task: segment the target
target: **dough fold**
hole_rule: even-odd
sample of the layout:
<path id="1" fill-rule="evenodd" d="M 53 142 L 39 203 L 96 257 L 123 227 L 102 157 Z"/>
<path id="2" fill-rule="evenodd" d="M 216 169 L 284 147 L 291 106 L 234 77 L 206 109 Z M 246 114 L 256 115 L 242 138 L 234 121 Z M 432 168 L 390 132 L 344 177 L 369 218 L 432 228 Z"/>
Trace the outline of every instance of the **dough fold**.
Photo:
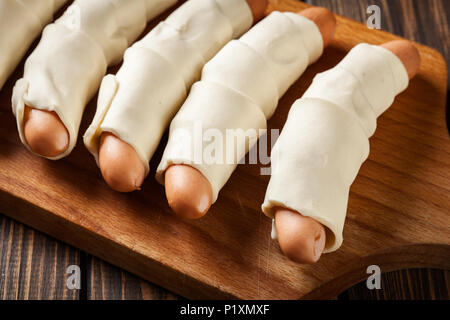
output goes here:
<path id="1" fill-rule="evenodd" d="M 334 68 L 317 75 L 303 97 L 293 104 L 282 132 L 272 151 L 272 174 L 262 208 L 263 212 L 270 218 L 274 218 L 274 208 L 278 206 L 294 210 L 323 224 L 327 230 L 327 241 L 324 252 L 333 252 L 341 246 L 343 239 L 342 233 L 346 214 L 349 190 L 362 164 L 369 155 L 369 139 L 375 131 L 377 118 L 393 103 L 395 96 L 406 89 L 409 83 L 407 71 L 400 60 L 391 52 L 381 47 L 364 44 L 360 44 L 353 48 L 345 58 Z"/>
<path id="2" fill-rule="evenodd" d="M 323 50 L 323 42 L 320 32 L 315 23 L 300 15 L 289 13 L 273 12 L 238 40 L 230 41 L 203 69 L 201 81 L 194 84 L 186 101 L 171 123 L 170 128 L 169 140 L 155 176 L 160 183 L 164 183 L 164 172 L 171 164 L 186 164 L 196 168 L 206 177 L 211 184 L 213 193 L 213 202 L 215 202 L 221 189 L 225 184 L 240 161 L 254 144 L 266 128 L 267 119 L 274 113 L 279 99 L 300 76 L 308 66 L 319 58 Z"/>
<path id="3" fill-rule="evenodd" d="M 153 18 L 175 3 L 176 0 L 76 0 L 65 12 L 62 17 L 44 29 L 42 39 L 34 51 L 26 61 L 24 75 L 16 84 L 12 96 L 13 111 L 16 117 L 20 137 L 23 143 L 28 147 L 23 135 L 23 117 L 25 104 L 38 109 L 56 112 L 68 130 L 70 138 L 69 147 L 64 154 L 49 159 L 55 160 L 65 157 L 72 151 L 76 143 L 79 128 L 83 112 L 87 103 L 97 91 L 108 66 L 120 63 L 124 52 L 145 28 L 147 21 Z"/>
<path id="4" fill-rule="evenodd" d="M 123 65 L 116 75 L 109 75 L 103 79 L 96 114 L 93 121 L 84 136 L 84 143 L 98 162 L 99 142 L 102 132 L 110 132 L 134 147 L 146 169 L 146 175 L 149 171 L 149 162 L 171 120 L 185 99 L 192 84 L 200 78 L 202 67 L 230 40 L 239 36 L 251 27 L 253 20 L 252 13 L 245 0 L 189 0 L 162 22 L 140 41 L 136 43 L 126 51 Z"/>
<path id="5" fill-rule="evenodd" d="M 24 55 L 32 43 L 37 37 L 45 26 L 53 19 L 53 14 L 68 0 L 0 0 L 0 89 L 2 88 L 7 79 L 17 66 Z"/>

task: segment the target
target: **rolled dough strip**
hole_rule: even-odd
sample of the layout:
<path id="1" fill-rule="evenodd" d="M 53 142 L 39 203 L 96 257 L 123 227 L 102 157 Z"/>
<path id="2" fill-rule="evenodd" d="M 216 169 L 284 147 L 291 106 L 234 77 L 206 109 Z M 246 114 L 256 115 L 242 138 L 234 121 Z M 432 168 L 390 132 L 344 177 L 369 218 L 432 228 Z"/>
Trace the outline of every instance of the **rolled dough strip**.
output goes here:
<path id="1" fill-rule="evenodd" d="M 45 26 L 53 20 L 53 14 L 68 0 L 0 0 L 0 90 L 7 79 L 17 66 L 24 55 L 32 43 L 40 33 Z"/>
<path id="2" fill-rule="evenodd" d="M 28 148 L 23 130 L 23 120 L 25 104 L 39 110 L 54 111 L 59 117 L 69 132 L 70 142 L 68 149 L 63 153 L 50 159 L 55 160 L 67 156 L 75 146 L 79 127 L 85 106 L 95 93 L 99 86 L 108 66 L 119 63 L 125 50 L 142 32 L 145 28 L 147 21 L 158 15 L 177 1 L 174 0 L 76 0 L 56 22 L 47 26 L 44 30 L 42 38 L 38 46 L 26 62 L 25 67 L 24 77 L 17 82 L 13 92 L 12 104 L 21 140 Z"/>
<path id="3" fill-rule="evenodd" d="M 250 28 L 253 22 L 252 13 L 245 0 L 190 0 L 175 11 L 144 38 L 126 51 L 123 65 L 116 75 L 109 75 L 104 78 L 100 91 L 97 110 L 94 120 L 86 132 L 84 138 L 85 144 L 98 163 L 100 135 L 104 132 L 109 132 L 134 147 L 143 163 L 147 174 L 149 170 L 149 162 L 171 120 L 185 99 L 192 84 L 199 79 L 202 67 L 230 40 L 241 35 Z"/>
<path id="4" fill-rule="evenodd" d="M 186 164 L 199 170 L 211 184 L 213 193 L 212 198 L 215 203 L 219 192 L 235 169 L 239 160 L 243 157 L 256 141 L 258 136 L 249 139 L 245 139 L 245 131 L 252 130 L 258 134 L 266 128 L 266 121 L 275 111 L 279 99 L 293 83 L 297 80 L 307 67 L 321 56 L 323 49 L 323 42 L 321 34 L 315 23 L 305 17 L 292 13 L 273 12 L 238 40 L 231 41 L 204 67 L 201 81 L 194 84 L 186 101 L 171 123 L 169 140 L 156 175 L 159 182 L 164 183 L 165 170 L 173 164 Z M 228 162 L 225 158 L 209 163 L 201 158 L 208 152 L 208 146 L 202 143 L 202 136 L 207 130 L 211 133 L 216 133 L 216 138 L 224 138 L 222 154 L 233 161 Z M 243 139 L 239 139 L 232 150 L 225 150 L 228 138 L 235 139 L 227 136 L 227 129 L 241 130 Z M 201 125 L 200 132 L 196 129 Z"/>
<path id="5" fill-rule="evenodd" d="M 272 174 L 261 210 L 269 217 L 273 218 L 275 207 L 283 207 L 299 212 L 304 216 L 312 218 L 327 227 L 326 243 L 324 252 L 331 252 L 337 250 L 343 242 L 342 232 L 346 214 L 349 190 L 363 162 L 367 159 L 369 152 L 369 140 L 376 128 L 376 119 L 393 103 L 395 96 L 406 89 L 409 83 L 407 71 L 399 58 L 387 49 L 367 44 L 360 44 L 353 48 L 345 58 L 334 68 L 317 75 L 312 84 L 303 97 L 295 102 L 292 107 L 282 133 L 272 151 Z"/>

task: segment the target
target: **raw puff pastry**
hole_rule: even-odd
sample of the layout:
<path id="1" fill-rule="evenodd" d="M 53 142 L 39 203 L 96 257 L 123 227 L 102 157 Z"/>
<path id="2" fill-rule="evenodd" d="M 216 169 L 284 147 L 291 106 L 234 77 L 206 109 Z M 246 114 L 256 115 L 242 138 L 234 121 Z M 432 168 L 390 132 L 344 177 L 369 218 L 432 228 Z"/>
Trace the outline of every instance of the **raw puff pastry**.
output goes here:
<path id="1" fill-rule="evenodd" d="M 323 51 L 323 41 L 318 27 L 310 20 L 297 14 L 286 12 L 273 12 L 238 40 L 231 41 L 204 67 L 201 81 L 194 84 L 186 101 L 171 123 L 169 140 L 162 159 L 157 170 L 157 178 L 160 183 L 164 183 L 164 172 L 171 164 L 187 164 L 199 170 L 211 183 L 213 194 L 213 202 L 217 200 L 218 194 L 236 167 L 239 161 L 258 139 L 239 140 L 233 150 L 223 150 L 227 157 L 236 161 L 220 163 L 208 163 L 196 158 L 194 139 L 198 139 L 195 132 L 196 124 L 201 123 L 203 131 L 210 129 L 217 131 L 225 138 L 227 129 L 256 129 L 258 134 L 266 128 L 266 120 L 271 117 L 277 106 L 279 99 L 300 76 L 308 66 L 319 58 Z M 207 147 L 203 144 L 203 153 Z"/>
<path id="2" fill-rule="evenodd" d="M 32 43 L 46 25 L 53 19 L 53 14 L 68 0 L 0 0 L 0 90 L 7 79 L 16 67 Z"/>
<path id="3" fill-rule="evenodd" d="M 24 77 L 17 82 L 13 92 L 13 111 L 16 116 L 21 141 L 26 145 L 23 133 L 23 124 L 24 104 L 29 105 L 42 110 L 55 111 L 68 130 L 70 137 L 70 144 L 66 152 L 59 156 L 51 159 L 55 160 L 65 157 L 71 152 L 75 145 L 84 107 L 96 92 L 109 65 L 117 64 L 121 61 L 124 51 L 142 32 L 145 28 L 147 21 L 153 18 L 178 1 L 176 0 L 76 0 L 56 22 L 47 26 L 44 30 L 42 38 L 37 48 L 27 60 L 25 66 Z"/>
<path id="4" fill-rule="evenodd" d="M 145 166 L 147 175 L 149 168 L 149 162 L 172 118 L 185 99 L 188 91 L 193 83 L 200 78 L 201 69 L 228 41 L 241 35 L 250 28 L 253 22 L 252 13 L 245 0 L 190 0 L 175 11 L 144 38 L 126 51 L 123 65 L 116 75 L 109 75 L 104 78 L 100 91 L 96 115 L 83 140 L 98 162 L 99 142 L 102 132 L 111 132 L 124 141 L 133 146 Z"/>
<path id="5" fill-rule="evenodd" d="M 381 47 L 364 44 L 360 44 L 351 50 L 349 54 L 334 68 L 316 76 L 312 84 L 303 97 L 295 102 L 292 107 L 282 133 L 272 151 L 272 174 L 261 210 L 269 217 L 273 219 L 274 207 L 279 206 L 291 209 L 313 218 L 327 227 L 327 242 L 324 252 L 336 251 L 341 245 L 343 240 L 342 233 L 346 214 L 349 190 L 363 162 L 367 159 L 369 152 L 369 139 L 375 131 L 377 118 L 393 103 L 395 96 L 406 89 L 409 83 L 407 71 L 400 60 L 391 52 Z"/>

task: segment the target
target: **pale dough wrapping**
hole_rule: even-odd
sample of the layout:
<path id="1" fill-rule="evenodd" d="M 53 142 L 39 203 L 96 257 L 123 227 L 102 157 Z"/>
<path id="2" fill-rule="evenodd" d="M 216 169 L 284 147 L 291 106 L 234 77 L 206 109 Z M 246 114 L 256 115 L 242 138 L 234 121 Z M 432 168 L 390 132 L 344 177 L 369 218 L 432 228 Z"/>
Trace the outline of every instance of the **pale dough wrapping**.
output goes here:
<path id="1" fill-rule="evenodd" d="M 292 13 L 273 12 L 238 40 L 231 41 L 204 67 L 201 81 L 194 84 L 186 101 L 171 123 L 169 140 L 158 168 L 156 177 L 160 183 L 164 183 L 164 172 L 171 164 L 187 164 L 199 170 L 211 183 L 213 194 L 213 202 L 215 202 L 221 189 L 225 184 L 241 159 L 254 144 L 262 131 L 266 128 L 267 119 L 274 113 L 279 99 L 300 76 L 308 66 L 319 58 L 323 51 L 323 41 L 319 30 L 315 23 L 305 17 Z M 223 148 L 223 161 L 204 161 L 203 155 L 208 152 L 208 145 L 200 144 L 200 160 L 197 151 L 199 138 L 195 128 L 201 125 L 200 141 L 203 135 L 213 134 L 210 138 L 224 139 Z M 227 136 L 228 129 L 236 129 L 235 133 L 241 131 L 243 139 L 236 139 L 235 148 L 226 148 L 227 142 L 235 137 Z M 259 135 L 253 138 L 244 133 L 249 130 L 255 132 Z"/>
<path id="2" fill-rule="evenodd" d="M 60 19 L 49 25 L 44 29 L 42 39 L 37 47 L 27 60 L 25 66 L 24 77 L 17 82 L 13 92 L 12 103 L 21 140 L 27 146 L 23 133 L 23 122 L 24 106 L 28 105 L 38 109 L 56 112 L 68 130 L 70 137 L 70 143 L 68 148 L 63 154 L 50 159 L 55 160 L 65 157 L 71 152 L 76 143 L 79 127 L 84 109 L 87 103 L 97 91 L 108 66 L 116 64 L 121 61 L 124 52 L 144 30 L 147 22 L 178 1 L 176 0 L 76 0 L 66 11 Z"/>
<path id="3" fill-rule="evenodd" d="M 116 75 L 109 75 L 104 78 L 101 86 L 96 114 L 84 137 L 85 144 L 98 162 L 99 142 L 102 132 L 111 132 L 124 141 L 133 146 L 146 168 L 146 173 L 149 173 L 149 162 L 171 120 L 185 99 L 192 84 L 200 78 L 202 67 L 230 40 L 241 35 L 250 28 L 253 22 L 252 12 L 245 0 L 190 0 L 177 9 L 146 36 L 127 50 L 124 57 L 124 64 Z"/>
<path id="4" fill-rule="evenodd" d="M 53 20 L 53 14 L 68 0 L 0 0 L 0 90 L 9 76 L 14 70 L 32 43 L 38 36 L 44 27 Z"/>
<path id="5" fill-rule="evenodd" d="M 346 214 L 350 186 L 353 182 L 363 162 L 367 159 L 369 152 L 369 138 L 375 131 L 377 118 L 393 103 L 395 96 L 407 88 L 409 81 L 407 72 L 401 61 L 391 52 L 381 47 L 363 44 L 354 47 L 345 58 L 334 68 L 316 76 L 312 84 L 303 97 L 293 104 L 283 130 L 272 151 L 272 174 L 261 210 L 272 219 L 274 215 L 274 208 L 278 206 L 294 210 L 305 216 L 311 217 L 325 226 L 327 230 L 327 240 L 324 252 L 333 252 L 341 246 L 343 239 L 342 233 Z"/>

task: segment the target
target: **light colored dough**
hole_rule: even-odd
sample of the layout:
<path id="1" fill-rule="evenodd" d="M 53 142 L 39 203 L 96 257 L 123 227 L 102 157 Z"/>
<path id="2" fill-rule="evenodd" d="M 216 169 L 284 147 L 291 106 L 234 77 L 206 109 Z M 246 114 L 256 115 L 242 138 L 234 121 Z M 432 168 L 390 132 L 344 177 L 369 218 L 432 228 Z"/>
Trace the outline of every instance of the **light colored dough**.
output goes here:
<path id="1" fill-rule="evenodd" d="M 14 70 L 32 43 L 40 33 L 44 27 L 53 19 L 53 14 L 68 0 L 0 0 L 0 90 L 8 77 Z"/>
<path id="2" fill-rule="evenodd" d="M 230 40 L 241 35 L 251 27 L 253 20 L 252 13 L 245 0 L 190 0 L 175 11 L 144 38 L 126 51 L 123 65 L 116 75 L 109 75 L 105 77 L 101 86 L 96 116 L 84 136 L 84 143 L 98 162 L 99 141 L 102 132 L 111 132 L 134 147 L 141 159 L 148 173 L 150 160 L 171 120 L 185 99 L 192 84 L 199 79 L 202 67 Z"/>
<path id="3" fill-rule="evenodd" d="M 283 130 L 272 151 L 272 174 L 261 210 L 270 218 L 274 218 L 274 208 L 278 206 L 288 208 L 315 219 L 327 228 L 327 240 L 325 252 L 337 250 L 341 245 L 343 240 L 342 233 L 346 214 L 349 190 L 363 162 L 367 159 L 369 152 L 369 138 L 375 131 L 377 118 L 393 103 L 395 96 L 406 89 L 409 82 L 407 72 L 402 63 L 393 53 L 381 47 L 364 44 L 360 44 L 351 50 L 349 54 L 334 68 L 316 76 L 312 84 L 303 97 L 293 104 Z"/>
<path id="4" fill-rule="evenodd" d="M 241 159 L 254 144 L 262 130 L 266 129 L 266 122 L 276 109 L 279 99 L 300 76 L 308 66 L 321 56 L 323 49 L 322 35 L 315 23 L 302 16 L 292 13 L 273 12 L 238 40 L 231 41 L 204 67 L 201 81 L 194 84 L 186 101 L 171 123 L 169 140 L 158 168 L 156 177 L 160 183 L 164 183 L 164 172 L 171 164 L 187 164 L 199 170 L 211 183 L 213 194 L 213 202 L 215 202 L 221 189 L 225 184 Z M 223 163 L 207 162 L 196 158 L 196 143 L 199 139 L 195 127 L 201 124 L 203 132 L 207 130 L 223 137 Z M 226 146 L 234 137 L 227 137 L 227 129 L 242 129 L 234 150 L 227 150 Z M 208 151 L 208 143 L 203 143 L 200 156 Z M 253 130 L 257 135 L 249 136 L 244 133 L 248 130 Z M 227 158 L 235 161 L 228 162 Z"/>
<path id="5" fill-rule="evenodd" d="M 65 153 L 50 159 L 55 160 L 67 156 L 72 150 L 76 143 L 79 127 L 84 109 L 87 103 L 97 91 L 108 66 L 119 63 L 125 50 L 142 32 L 145 28 L 147 21 L 158 15 L 177 1 L 173 0 L 76 0 L 66 11 L 62 17 L 45 28 L 40 42 L 38 46 L 26 61 L 24 77 L 17 82 L 13 92 L 13 111 L 16 116 L 18 128 L 21 140 L 26 145 L 23 132 L 23 117 L 25 104 L 41 110 L 55 111 L 68 130 L 70 137 L 70 144 Z"/>

